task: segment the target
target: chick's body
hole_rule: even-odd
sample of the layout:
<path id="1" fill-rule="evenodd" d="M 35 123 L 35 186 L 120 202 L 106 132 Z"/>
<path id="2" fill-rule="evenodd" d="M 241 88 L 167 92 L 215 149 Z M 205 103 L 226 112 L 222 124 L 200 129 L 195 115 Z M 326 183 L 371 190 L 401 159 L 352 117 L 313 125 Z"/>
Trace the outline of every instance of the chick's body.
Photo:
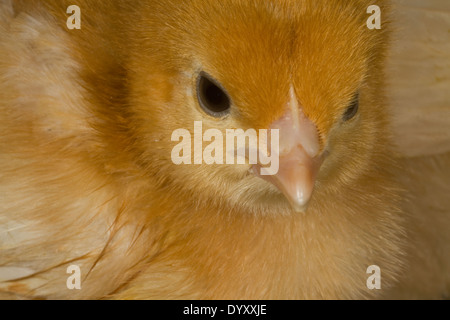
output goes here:
<path id="1" fill-rule="evenodd" d="M 383 97 L 383 68 L 387 31 L 366 28 L 367 8 L 373 1 L 331 1 L 324 5 L 311 1 L 138 1 L 77 1 L 82 13 L 82 30 L 68 30 L 66 25 L 68 1 L 6 1 L 0 1 L 0 250 L 0 293 L 7 298 L 136 298 L 279 299 L 388 297 L 392 294 L 404 295 L 400 285 L 407 282 L 405 270 L 427 282 L 408 262 L 427 260 L 425 247 L 416 253 L 414 223 L 414 206 L 404 204 L 404 184 L 387 129 L 388 114 Z M 218 165 L 177 166 L 171 161 L 172 132 L 179 128 L 192 129 L 195 121 L 202 121 L 204 129 L 267 128 L 285 113 L 291 89 L 298 100 L 303 113 L 317 127 L 321 151 L 328 155 L 318 173 L 313 196 L 306 214 L 294 213 L 285 197 L 269 183 L 249 174 L 248 166 Z M 218 119 L 205 114 L 196 101 L 196 79 L 201 71 L 211 74 L 227 91 L 233 103 L 229 116 Z M 82 272 L 82 290 L 67 290 L 67 267 L 71 265 L 78 265 Z M 373 264 L 382 269 L 382 290 L 368 290 L 366 269 Z M 355 92 L 359 92 L 361 105 L 358 115 L 348 123 L 340 120 Z M 438 277 L 425 291 L 428 297 L 438 297 L 447 290 L 445 280 Z M 445 164 L 425 163 L 422 167 L 444 172 Z M 442 270 L 434 272 L 444 273 L 448 264 L 437 254 Z M 437 217 L 442 227 L 449 224 L 444 215 Z M 420 176 L 405 184 L 420 185 Z M 420 281 L 413 290 L 421 295 Z M 377 1 L 385 11 L 385 1 Z"/>

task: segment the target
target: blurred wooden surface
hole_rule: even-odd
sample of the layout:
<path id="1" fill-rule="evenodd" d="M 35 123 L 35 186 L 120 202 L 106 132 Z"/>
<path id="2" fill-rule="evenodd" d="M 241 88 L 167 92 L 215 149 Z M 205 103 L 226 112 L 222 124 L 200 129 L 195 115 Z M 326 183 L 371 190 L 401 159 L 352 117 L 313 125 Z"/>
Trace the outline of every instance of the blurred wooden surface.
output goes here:
<path id="1" fill-rule="evenodd" d="M 407 156 L 415 156 L 444 153 L 450 151 L 450 0 L 393 0 L 394 6 L 394 25 L 393 45 L 388 65 L 388 98 L 394 114 L 393 129 L 399 146 L 402 153 Z"/>

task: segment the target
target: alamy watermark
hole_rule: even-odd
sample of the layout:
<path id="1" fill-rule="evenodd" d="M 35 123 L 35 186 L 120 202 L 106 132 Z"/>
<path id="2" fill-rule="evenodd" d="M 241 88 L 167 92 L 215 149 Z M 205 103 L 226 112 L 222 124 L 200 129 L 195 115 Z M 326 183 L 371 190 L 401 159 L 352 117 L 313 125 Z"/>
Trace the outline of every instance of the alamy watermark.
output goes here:
<path id="1" fill-rule="evenodd" d="M 76 265 L 72 265 L 67 268 L 66 273 L 71 275 L 67 278 L 66 285 L 69 290 L 81 290 L 81 268 Z"/>
<path id="2" fill-rule="evenodd" d="M 367 268 L 366 274 L 370 274 L 370 275 L 367 280 L 366 284 L 368 289 L 371 290 L 381 290 L 381 268 L 376 265 L 372 265 Z"/>
<path id="3" fill-rule="evenodd" d="M 71 30 L 77 29 L 81 29 L 81 10 L 79 6 L 75 5 L 70 5 L 67 9 L 66 13 L 71 15 L 67 20 L 66 24 L 68 29 Z"/>
<path id="4" fill-rule="evenodd" d="M 67 268 L 67 274 L 71 275 L 67 278 L 66 285 L 69 290 L 82 290 L 81 281 L 81 268 L 77 265 L 72 265 Z M 371 275 L 367 278 L 366 285 L 369 290 L 381 290 L 381 268 L 376 265 L 372 265 L 367 268 L 366 273 Z"/>
<path id="5" fill-rule="evenodd" d="M 67 20 L 67 28 L 70 30 L 78 29 L 77 30 L 81 29 L 81 8 L 76 5 L 72 5 L 67 8 L 66 14 L 71 14 Z M 377 29 L 381 29 L 381 10 L 379 6 L 375 5 L 370 5 L 367 10 L 367 14 L 371 14 L 367 21 L 367 26 L 370 30 Z"/>
<path id="6" fill-rule="evenodd" d="M 263 176 L 277 175 L 279 168 L 279 129 L 274 129 L 268 130 L 263 128 L 257 132 L 255 129 L 249 129 L 245 131 L 242 129 L 227 129 L 224 135 L 219 129 L 209 129 L 203 132 L 203 123 L 195 120 L 194 125 L 193 136 L 189 130 L 183 129 L 177 129 L 172 133 L 171 141 L 179 143 L 172 149 L 171 158 L 174 164 L 178 165 L 203 164 L 209 165 L 218 164 L 224 164 L 231 165 L 238 164 L 243 165 L 248 164 L 261 166 L 259 174 Z M 204 142 L 210 143 L 203 149 Z"/>
<path id="7" fill-rule="evenodd" d="M 368 14 L 372 14 L 371 15 L 367 21 L 367 26 L 370 30 L 377 29 L 377 30 L 381 29 L 381 10 L 379 6 L 375 5 L 372 5 L 368 7 L 367 12 Z"/>

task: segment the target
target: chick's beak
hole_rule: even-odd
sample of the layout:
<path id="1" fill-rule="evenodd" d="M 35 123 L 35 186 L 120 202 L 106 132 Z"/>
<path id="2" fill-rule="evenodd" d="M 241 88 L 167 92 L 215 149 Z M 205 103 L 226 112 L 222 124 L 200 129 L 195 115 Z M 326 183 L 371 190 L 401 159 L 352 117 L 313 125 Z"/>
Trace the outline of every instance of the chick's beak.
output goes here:
<path id="1" fill-rule="evenodd" d="M 322 164 L 322 157 L 320 154 L 320 147 L 319 136 L 317 128 L 313 122 L 307 118 L 299 104 L 293 89 L 291 89 L 287 112 L 279 119 L 271 125 L 271 129 L 279 129 L 280 144 L 279 145 L 279 169 L 277 174 L 270 176 L 259 176 L 275 185 L 285 196 L 289 201 L 296 212 L 305 212 L 313 192 L 317 174 Z"/>

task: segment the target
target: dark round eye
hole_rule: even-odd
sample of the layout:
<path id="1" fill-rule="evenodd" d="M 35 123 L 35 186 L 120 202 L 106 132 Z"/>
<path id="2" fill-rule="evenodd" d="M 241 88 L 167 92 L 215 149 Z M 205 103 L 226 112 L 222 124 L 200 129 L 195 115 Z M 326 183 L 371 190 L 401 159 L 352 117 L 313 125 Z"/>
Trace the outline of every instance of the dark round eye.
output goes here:
<path id="1" fill-rule="evenodd" d="M 357 115 L 359 108 L 359 93 L 356 93 L 351 103 L 347 109 L 343 116 L 343 120 L 345 121 L 348 121 L 355 117 Z"/>
<path id="2" fill-rule="evenodd" d="M 216 117 L 222 117 L 228 114 L 230 110 L 231 106 L 231 101 L 229 97 L 223 88 L 216 82 L 204 73 L 200 73 L 197 82 L 197 94 L 199 103 L 203 110 L 210 115 Z"/>

